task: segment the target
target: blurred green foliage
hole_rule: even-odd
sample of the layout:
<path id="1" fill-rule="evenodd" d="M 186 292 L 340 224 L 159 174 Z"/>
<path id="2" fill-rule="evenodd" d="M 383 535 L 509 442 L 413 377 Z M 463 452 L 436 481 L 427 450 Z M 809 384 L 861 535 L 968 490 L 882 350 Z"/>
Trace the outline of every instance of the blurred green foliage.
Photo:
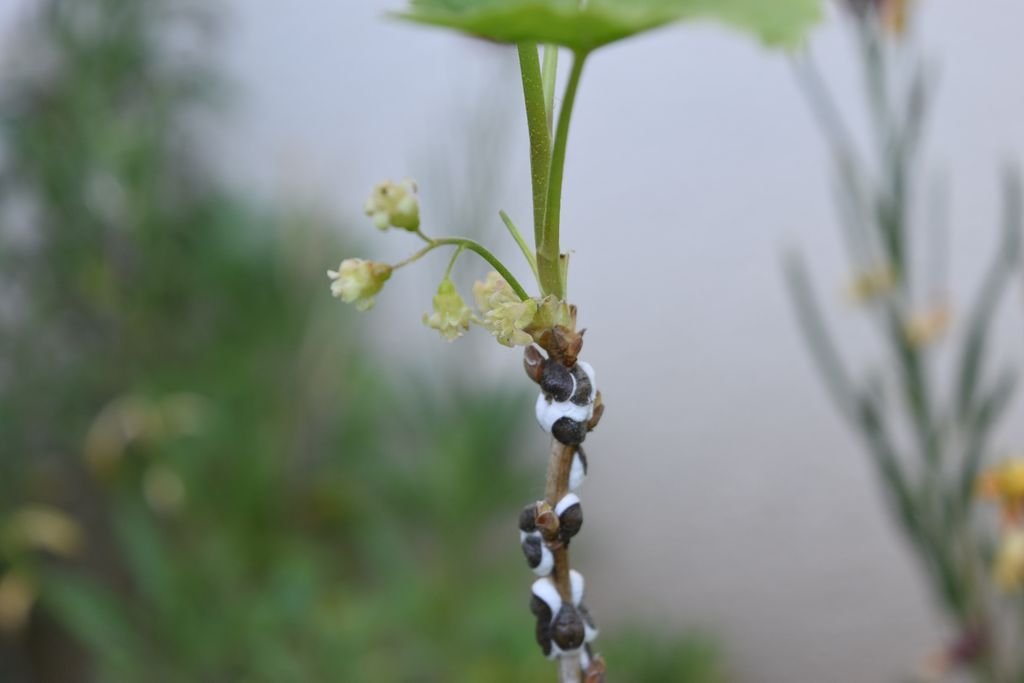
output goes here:
<path id="1" fill-rule="evenodd" d="M 524 466 L 513 445 L 521 423 L 494 415 L 527 415 L 525 397 L 505 389 L 472 387 L 455 375 L 441 385 L 383 366 L 328 296 L 322 255 L 343 252 L 330 226 L 314 218 L 258 210 L 223 191 L 204 165 L 194 131 L 217 84 L 204 67 L 204 31 L 216 26 L 210 8 L 169 0 L 47 0 L 20 37 L 0 98 L 0 576 L 25 576 L 36 606 L 25 624 L 0 635 L 0 680 L 11 681 L 530 681 L 550 679 L 554 672 L 532 641 L 532 618 L 527 609 L 529 576 L 515 543 L 515 512 L 541 475 Z M 632 637 L 612 647 L 615 678 L 626 681 L 721 681 L 716 657 L 705 645 Z M 11 543 L 15 513 L 31 502 L 65 510 L 85 535 L 81 552 L 54 552 L 53 543 Z"/>

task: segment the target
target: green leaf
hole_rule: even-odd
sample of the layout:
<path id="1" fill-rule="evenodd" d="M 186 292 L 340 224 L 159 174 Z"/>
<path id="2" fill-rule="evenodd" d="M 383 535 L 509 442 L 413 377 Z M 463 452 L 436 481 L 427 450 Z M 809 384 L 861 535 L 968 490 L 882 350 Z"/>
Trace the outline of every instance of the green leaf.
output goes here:
<path id="1" fill-rule="evenodd" d="M 792 46 L 798 43 L 808 28 L 821 17 L 820 0 L 592 0 L 588 2 L 579 0 L 410 0 L 409 9 L 397 16 L 416 22 L 450 28 L 491 40 L 514 43 L 530 42 L 559 44 L 577 51 L 588 51 L 618 40 L 677 21 L 687 19 L 710 19 L 751 32 L 767 44 Z"/>

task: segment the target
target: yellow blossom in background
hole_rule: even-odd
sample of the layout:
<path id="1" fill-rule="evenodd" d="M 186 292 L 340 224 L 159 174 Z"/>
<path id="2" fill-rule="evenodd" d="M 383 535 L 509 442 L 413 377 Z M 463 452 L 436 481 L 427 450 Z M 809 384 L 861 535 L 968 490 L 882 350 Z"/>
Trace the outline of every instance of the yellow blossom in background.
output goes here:
<path id="1" fill-rule="evenodd" d="M 468 330 L 472 314 L 465 302 L 450 279 L 446 277 L 440 284 L 436 294 L 433 299 L 433 313 L 423 315 L 423 323 L 436 330 L 448 341 L 453 341 L 461 336 Z"/>
<path id="2" fill-rule="evenodd" d="M 65 557 L 71 557 L 77 554 L 83 544 L 83 531 L 77 522 L 59 509 L 44 505 L 27 505 L 12 513 L 5 527 L 5 537 L 17 547 L 25 549 L 41 550 Z"/>
<path id="3" fill-rule="evenodd" d="M 151 509 L 160 514 L 171 515 L 179 511 L 184 503 L 186 490 L 184 483 L 179 474 L 168 466 L 157 464 L 149 467 L 143 476 L 142 485 L 144 498 Z"/>
<path id="4" fill-rule="evenodd" d="M 884 0 L 882 4 L 882 24 L 889 33 L 895 36 L 900 37 L 904 35 L 906 31 L 912 11 L 911 6 L 913 0 Z"/>
<path id="5" fill-rule="evenodd" d="M 950 307 L 945 304 L 940 304 L 929 309 L 912 315 L 904 324 L 904 333 L 909 343 L 915 347 L 920 348 L 931 344 L 938 340 L 947 330 L 953 317 Z"/>
<path id="6" fill-rule="evenodd" d="M 386 230 L 390 227 L 395 227 L 415 232 L 420 227 L 420 214 L 418 200 L 416 196 L 417 188 L 416 183 L 409 178 L 398 183 L 386 181 L 379 184 L 374 188 L 364 207 L 366 214 L 372 218 L 376 227 L 381 230 Z"/>
<path id="7" fill-rule="evenodd" d="M 1008 522 L 1014 523 L 1024 521 L 1024 473 L 1024 458 L 1017 457 L 1005 460 L 984 472 L 979 478 L 978 485 L 978 492 L 982 497 L 996 501 L 1002 508 L 1004 516 Z"/>
<path id="8" fill-rule="evenodd" d="M 847 296 L 854 304 L 865 304 L 871 302 L 892 291 L 898 281 L 895 270 L 888 266 L 881 266 L 874 269 L 861 272 L 854 277 L 847 288 Z"/>
<path id="9" fill-rule="evenodd" d="M 994 565 L 994 580 L 1001 589 L 1008 592 L 1017 592 L 1024 583 L 1024 528 L 1015 526 L 1007 529 L 1001 538 Z"/>
<path id="10" fill-rule="evenodd" d="M 510 347 L 518 345 L 528 346 L 533 343 L 533 337 L 524 330 L 531 325 L 538 310 L 538 304 L 534 299 L 521 300 L 505 279 L 492 270 L 484 281 L 477 281 L 473 286 L 474 299 L 482 317 L 481 324 L 496 337 L 499 343 Z"/>
<path id="11" fill-rule="evenodd" d="M 36 592 L 35 587 L 29 579 L 10 570 L 0 578 L 0 633 L 12 633 L 21 629 L 27 621 L 31 609 L 36 599 Z"/>
<path id="12" fill-rule="evenodd" d="M 357 309 L 361 311 L 369 310 L 374 305 L 374 297 L 382 288 L 384 284 L 391 276 L 392 268 L 386 264 L 354 258 L 343 260 L 337 271 L 328 270 L 327 274 L 331 281 L 331 295 L 347 303 L 354 303 Z"/>

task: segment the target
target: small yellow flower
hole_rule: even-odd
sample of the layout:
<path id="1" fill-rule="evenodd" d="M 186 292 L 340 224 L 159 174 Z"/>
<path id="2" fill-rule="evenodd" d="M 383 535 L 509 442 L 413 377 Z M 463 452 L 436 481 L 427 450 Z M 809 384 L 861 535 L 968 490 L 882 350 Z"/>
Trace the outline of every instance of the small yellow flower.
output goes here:
<path id="1" fill-rule="evenodd" d="M 945 304 L 940 304 L 926 310 L 913 315 L 904 323 L 904 333 L 909 343 L 915 347 L 921 348 L 937 341 L 947 330 L 952 318 L 952 313 L 949 306 Z"/>
<path id="2" fill-rule="evenodd" d="M 78 522 L 57 508 L 40 504 L 25 505 L 12 514 L 8 521 L 6 530 L 9 538 L 19 547 L 44 551 L 64 557 L 74 557 L 81 549 L 84 534 Z"/>
<path id="3" fill-rule="evenodd" d="M 155 512 L 165 515 L 172 515 L 180 511 L 185 501 L 186 493 L 185 485 L 180 475 L 172 469 L 164 465 L 157 464 L 149 467 L 144 474 L 142 482 L 143 495 L 147 503 Z"/>
<path id="4" fill-rule="evenodd" d="M 979 478 L 978 485 L 978 492 L 982 497 L 996 501 L 1002 509 L 1004 517 L 1009 523 L 1016 523 L 1024 521 L 1024 458 L 1012 458 L 1004 461 L 984 472 Z"/>
<path id="5" fill-rule="evenodd" d="M 910 18 L 912 0 L 885 0 L 882 4 L 882 25 L 889 33 L 897 37 L 901 37 L 905 34 Z"/>
<path id="6" fill-rule="evenodd" d="M 407 179 L 397 183 L 386 181 L 378 184 L 373 190 L 365 205 L 365 213 L 372 218 L 376 227 L 381 230 L 386 230 L 390 227 L 394 227 L 412 231 L 418 230 L 420 223 L 420 212 L 418 200 L 416 196 L 417 186 L 413 180 Z"/>
<path id="7" fill-rule="evenodd" d="M 531 325 L 538 310 L 538 303 L 532 299 L 521 301 L 509 284 L 496 272 L 491 271 L 484 282 L 479 281 L 475 283 L 473 289 L 475 301 L 482 316 L 481 324 L 496 337 L 499 343 L 510 347 L 518 345 L 528 346 L 533 343 L 533 337 L 524 330 Z"/>
<path id="8" fill-rule="evenodd" d="M 374 297 L 382 288 L 384 284 L 391 276 L 392 270 L 390 265 L 354 258 L 343 260 L 337 271 L 328 270 L 327 274 L 331 281 L 331 292 L 333 296 L 347 303 L 354 303 L 358 310 L 365 311 L 373 307 Z"/>
<path id="9" fill-rule="evenodd" d="M 36 588 L 29 579 L 17 573 L 11 571 L 0 577 L 0 632 L 7 633 L 12 633 L 17 631 L 25 625 L 32 607 L 36 599 Z"/>
<path id="10" fill-rule="evenodd" d="M 881 266 L 874 269 L 861 272 L 854 277 L 847 288 L 847 295 L 852 302 L 858 304 L 866 304 L 874 301 L 893 290 L 897 282 L 895 270 L 889 266 Z"/>
<path id="11" fill-rule="evenodd" d="M 994 571 L 994 580 L 1001 589 L 1007 592 L 1017 592 L 1024 583 L 1024 529 L 1017 527 L 1010 527 L 1003 534 L 995 560 Z"/>
<path id="12" fill-rule="evenodd" d="M 468 329 L 472 314 L 469 308 L 458 292 L 453 282 L 447 276 L 440 284 L 436 294 L 433 299 L 433 314 L 424 314 L 423 320 L 426 325 L 438 331 L 447 341 L 453 341 L 463 335 Z"/>

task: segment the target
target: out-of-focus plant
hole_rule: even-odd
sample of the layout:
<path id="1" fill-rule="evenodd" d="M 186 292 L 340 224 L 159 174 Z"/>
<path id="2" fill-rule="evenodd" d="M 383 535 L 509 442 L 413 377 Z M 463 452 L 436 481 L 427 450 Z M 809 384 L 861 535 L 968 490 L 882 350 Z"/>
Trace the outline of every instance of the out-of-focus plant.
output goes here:
<path id="1" fill-rule="evenodd" d="M 523 285 L 494 253 L 475 240 L 459 237 L 431 237 L 421 226 L 417 184 L 410 180 L 378 184 L 364 207 L 377 229 L 409 232 L 426 246 L 394 265 L 354 258 L 345 259 L 337 269 L 328 271 L 333 295 L 365 312 L 394 273 L 438 248 L 452 247 L 452 255 L 424 322 L 451 342 L 466 333 L 474 323 L 484 328 L 506 347 L 525 346 L 524 364 L 527 375 L 541 387 L 535 414 L 543 430 L 553 437 L 543 499 L 525 506 L 519 520 L 521 546 L 531 568 L 539 578 L 532 585 L 531 611 L 536 618 L 536 638 L 544 655 L 557 660 L 560 681 L 604 681 L 606 664 L 591 648 L 598 631 L 584 603 L 584 577 L 570 567 L 568 545 L 581 528 L 584 514 L 576 491 L 585 477 L 588 462 L 581 445 L 604 411 L 592 366 L 578 360 L 584 336 L 577 326 L 577 308 L 567 298 L 569 255 L 561 250 L 560 229 L 563 178 L 571 119 L 583 70 L 590 54 L 611 43 L 682 19 L 709 18 L 747 30 L 768 43 L 794 44 L 818 14 L 817 0 L 591 0 L 412 0 L 402 18 L 517 46 L 529 136 L 533 207 L 533 239 L 531 245 L 506 213 L 498 213 L 534 278 Z M 461 296 L 449 276 L 459 256 L 472 251 L 494 269 L 473 287 L 474 311 Z M 555 107 L 556 76 L 560 49 L 572 54 L 571 66 L 559 109 Z M 625 284 L 621 293 L 625 300 L 639 292 Z"/>
<path id="2" fill-rule="evenodd" d="M 982 681 L 1024 681 L 1024 665 L 1019 658 L 1019 628 L 1008 625 L 1006 610 L 1024 615 L 1020 596 L 1006 594 L 1024 581 L 1024 551 L 1020 510 L 1024 485 L 1020 463 L 1008 463 L 984 478 L 984 490 L 1003 504 L 1005 522 L 994 540 L 976 502 L 979 473 L 992 448 L 989 439 L 1014 394 L 1018 375 L 1014 367 L 992 367 L 990 336 L 994 318 L 1020 264 L 1021 186 L 1016 172 L 1007 172 L 1003 189 L 1004 213 L 1000 240 L 974 300 L 958 318 L 956 343 L 945 340 L 953 319 L 953 302 L 945 277 L 946 226 L 941 193 L 930 196 L 932 213 L 919 218 L 921 181 L 926 172 L 919 149 L 933 103 L 932 74 L 909 32 L 915 9 L 905 0 L 846 0 L 866 86 L 864 97 L 871 132 L 866 144 L 858 144 L 809 55 L 797 61 L 797 72 L 831 148 L 841 225 L 853 276 L 849 294 L 871 322 L 886 358 L 858 374 L 850 371 L 815 299 L 803 261 L 795 256 L 786 264 L 793 301 L 814 358 L 839 409 L 862 440 L 878 472 L 889 504 L 936 597 L 956 629 L 951 644 L 928 663 L 933 673 L 965 668 Z M 940 371 L 940 361 L 951 359 L 951 372 Z"/>
<path id="3" fill-rule="evenodd" d="M 202 32 L 217 25 L 209 4 L 172 0 L 45 0 L 14 43 L 0 83 L 0 681 L 143 681 L 520 681 L 541 679 L 547 669 L 514 634 L 525 628 L 507 548 L 490 543 L 496 520 L 506 518 L 530 475 L 510 446 L 517 422 L 493 419 L 494 412 L 510 413 L 522 397 L 504 390 L 474 388 L 454 376 L 440 390 L 406 375 L 401 381 L 366 349 L 352 327 L 327 322 L 317 266 L 323 252 L 341 248 L 327 224 L 305 217 L 255 210 L 221 190 L 199 155 L 193 129 L 216 82 L 206 68 Z M 710 683 L 723 680 L 706 649 L 681 642 L 656 651 L 627 639 L 621 646 L 638 668 L 622 670 L 631 681 L 651 680 L 649 671 L 669 671 L 670 680 Z"/>

